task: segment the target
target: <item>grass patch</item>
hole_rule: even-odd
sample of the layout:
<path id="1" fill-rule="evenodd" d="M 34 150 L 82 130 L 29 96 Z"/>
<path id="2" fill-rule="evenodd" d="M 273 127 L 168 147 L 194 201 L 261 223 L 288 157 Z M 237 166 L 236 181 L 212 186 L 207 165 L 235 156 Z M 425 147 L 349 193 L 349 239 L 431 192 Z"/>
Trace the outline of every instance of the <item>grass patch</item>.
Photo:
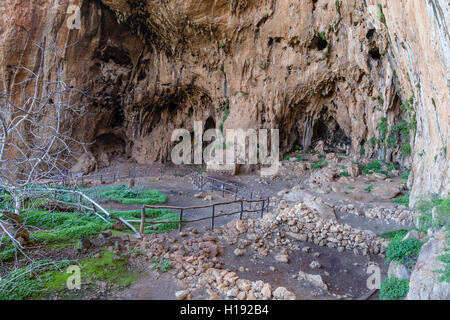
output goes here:
<path id="1" fill-rule="evenodd" d="M 405 206 L 409 206 L 410 199 L 410 195 L 408 192 L 405 196 L 392 200 L 393 203 L 400 204 Z"/>
<path id="2" fill-rule="evenodd" d="M 146 205 L 160 204 L 167 203 L 168 197 L 157 190 L 149 190 L 145 189 L 137 190 L 128 189 L 125 185 L 120 185 L 112 188 L 111 190 L 101 193 L 102 197 L 108 200 L 117 202 L 125 204 L 148 204 Z"/>
<path id="3" fill-rule="evenodd" d="M 406 235 L 410 230 L 406 229 L 397 229 L 399 230 L 395 230 L 382 233 L 381 236 L 383 238 L 391 240 L 397 240 L 401 241 Z"/>
<path id="4" fill-rule="evenodd" d="M 67 267 L 70 263 L 69 261 L 53 262 L 50 259 L 37 261 L 24 268 L 17 269 L 7 275 L 4 279 L 0 280 L 0 300 L 20 300 L 32 298 L 36 298 L 48 291 L 55 286 L 50 281 L 48 275 L 54 273 L 62 274 L 61 269 Z M 37 274 L 39 277 L 42 281 L 38 279 Z"/>

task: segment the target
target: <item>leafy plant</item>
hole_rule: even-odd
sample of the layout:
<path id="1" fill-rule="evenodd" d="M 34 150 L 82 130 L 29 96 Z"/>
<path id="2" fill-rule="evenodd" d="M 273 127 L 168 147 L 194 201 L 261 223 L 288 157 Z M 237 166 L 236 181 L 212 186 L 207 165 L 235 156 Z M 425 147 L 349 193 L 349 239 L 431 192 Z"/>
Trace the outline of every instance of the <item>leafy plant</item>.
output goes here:
<path id="1" fill-rule="evenodd" d="M 384 280 L 381 285 L 380 292 L 380 298 L 383 300 L 400 300 L 404 298 L 408 294 L 409 288 L 409 280 L 394 278 L 396 277 L 391 277 Z"/>
<path id="2" fill-rule="evenodd" d="M 162 259 L 156 258 L 154 259 L 155 263 L 152 265 L 152 269 L 154 270 L 158 270 L 161 272 L 166 272 L 172 269 L 172 266 L 170 261 L 166 259 Z"/>
<path id="3" fill-rule="evenodd" d="M 323 160 L 320 161 L 316 163 L 311 166 L 312 170 L 319 170 L 328 166 L 328 162 Z"/>
<path id="4" fill-rule="evenodd" d="M 373 188 L 373 185 L 368 185 L 370 186 L 367 186 L 364 190 L 368 192 L 371 192 Z"/>
<path id="5" fill-rule="evenodd" d="M 404 241 L 398 238 L 394 238 L 390 242 L 386 252 L 386 262 L 395 261 L 403 264 L 407 263 L 411 266 L 415 261 L 415 260 L 419 254 L 420 250 L 424 243 L 418 239 L 412 238 L 404 240 Z"/>

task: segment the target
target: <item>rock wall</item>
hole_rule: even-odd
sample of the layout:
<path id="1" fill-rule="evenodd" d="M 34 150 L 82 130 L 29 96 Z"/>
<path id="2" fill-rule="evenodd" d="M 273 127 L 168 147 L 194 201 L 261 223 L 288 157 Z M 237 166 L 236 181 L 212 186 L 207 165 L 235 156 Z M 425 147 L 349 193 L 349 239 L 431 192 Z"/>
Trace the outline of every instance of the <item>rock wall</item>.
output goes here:
<path id="1" fill-rule="evenodd" d="M 443 231 L 439 232 L 436 232 L 431 238 L 422 248 L 419 255 L 418 260 L 412 271 L 410 279 L 410 288 L 406 300 L 448 300 L 450 297 L 450 283 L 443 281 L 442 282 L 438 279 L 442 276 L 442 273 L 436 272 L 445 270 L 445 264 L 438 258 L 444 253 L 446 248 L 447 248 L 448 236 L 447 232 Z"/>
<path id="2" fill-rule="evenodd" d="M 15 82 L 23 80 L 24 74 L 13 69 L 15 65 L 35 66 L 38 60 L 36 43 L 49 46 L 55 38 L 63 53 L 63 68 L 72 85 L 84 90 L 97 100 L 88 99 L 90 115 L 69 121 L 73 136 L 80 140 L 97 142 L 90 149 L 107 164 L 110 156 L 122 154 L 141 163 L 168 161 L 173 144 L 170 140 L 172 129 L 183 127 L 193 131 L 193 120 L 203 120 L 211 126 L 229 128 L 280 128 L 282 153 L 301 145 L 306 148 L 323 139 L 329 148 L 380 158 L 413 167 L 410 182 L 413 202 L 423 193 L 448 193 L 448 109 L 449 101 L 448 78 L 449 61 L 448 4 L 444 1 L 407 0 L 395 1 L 378 0 L 352 1 L 305 0 L 301 1 L 273 0 L 172 0 L 168 1 L 88 0 L 72 1 L 80 7 L 81 29 L 68 30 L 66 21 L 73 13 L 68 0 L 41 0 L 33 1 L 16 0 L 0 3 L 0 91 L 5 91 Z M 379 124 L 386 124 L 390 129 L 402 119 L 417 124 L 406 137 L 396 137 L 389 147 Z M 409 109 L 400 107 L 412 96 L 414 100 Z M 231 111 L 225 122 L 223 111 L 227 109 Z M 51 77 L 51 70 L 45 70 L 45 77 Z M 412 146 L 410 157 L 407 146 Z"/>

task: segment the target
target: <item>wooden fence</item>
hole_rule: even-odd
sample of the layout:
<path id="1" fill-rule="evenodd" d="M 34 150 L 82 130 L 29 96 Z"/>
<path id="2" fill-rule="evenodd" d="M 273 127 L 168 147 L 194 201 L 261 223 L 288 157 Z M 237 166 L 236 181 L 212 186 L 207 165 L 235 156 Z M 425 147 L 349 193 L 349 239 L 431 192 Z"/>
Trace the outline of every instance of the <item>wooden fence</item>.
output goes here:
<path id="1" fill-rule="evenodd" d="M 130 222 L 140 222 L 140 234 L 144 233 L 145 224 L 158 224 L 177 223 L 179 226 L 179 231 L 181 231 L 184 224 L 203 221 L 211 219 L 211 228 L 213 231 L 215 224 L 215 219 L 239 214 L 239 219 L 242 220 L 245 213 L 259 213 L 262 219 L 265 211 L 269 213 L 270 202 L 270 198 L 265 199 L 253 200 L 248 200 L 244 199 L 227 202 L 218 203 L 202 206 L 179 207 L 173 206 L 143 205 L 141 211 L 141 220 L 129 221 Z M 160 209 L 175 210 L 179 211 L 179 221 L 149 221 L 145 220 L 145 209 Z M 188 210 L 208 209 L 211 208 L 211 216 L 189 220 L 183 220 L 183 214 Z M 217 214 L 216 208 L 222 206 L 228 206 L 238 204 L 240 205 L 240 210 L 228 213 Z M 249 208 L 245 209 L 245 204 L 249 204 Z M 252 210 L 252 203 L 254 207 Z"/>

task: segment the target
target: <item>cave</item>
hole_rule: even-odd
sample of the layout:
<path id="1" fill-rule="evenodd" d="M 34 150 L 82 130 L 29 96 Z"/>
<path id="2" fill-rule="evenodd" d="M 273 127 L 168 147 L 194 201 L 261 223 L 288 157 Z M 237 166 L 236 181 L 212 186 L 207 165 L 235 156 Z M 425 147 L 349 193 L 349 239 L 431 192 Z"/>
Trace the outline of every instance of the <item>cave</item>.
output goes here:
<path id="1" fill-rule="evenodd" d="M 372 59 L 377 60 L 379 60 L 381 57 L 381 55 L 378 49 L 379 48 L 371 48 L 369 51 L 369 55 L 370 55 Z"/>
<path id="2" fill-rule="evenodd" d="M 95 141 L 91 149 L 98 162 L 99 169 L 110 166 L 111 162 L 117 159 L 122 158 L 125 154 L 125 142 L 122 138 L 115 134 L 111 133 L 105 133 L 107 134 L 102 134 L 96 137 Z"/>
<path id="3" fill-rule="evenodd" d="M 325 40 L 319 35 L 315 35 L 313 39 L 311 41 L 310 48 L 321 51 L 327 48 L 328 44 L 329 43 Z"/>
<path id="4" fill-rule="evenodd" d="M 312 137 L 311 141 L 314 146 L 318 141 L 323 141 L 325 145 L 325 150 L 329 152 L 341 152 L 345 153 L 350 149 L 351 145 L 351 140 L 333 117 L 321 117 L 315 120 L 313 127 Z"/>

